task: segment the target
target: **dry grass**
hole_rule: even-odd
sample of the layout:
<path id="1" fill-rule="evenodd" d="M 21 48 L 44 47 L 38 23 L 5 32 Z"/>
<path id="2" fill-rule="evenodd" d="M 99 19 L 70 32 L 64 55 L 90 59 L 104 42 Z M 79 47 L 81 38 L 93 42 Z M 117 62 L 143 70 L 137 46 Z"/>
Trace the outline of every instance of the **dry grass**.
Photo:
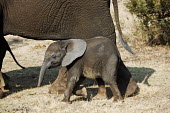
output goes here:
<path id="1" fill-rule="evenodd" d="M 74 102 L 72 104 L 68 104 L 61 102 L 63 95 L 51 94 L 48 93 L 48 83 L 54 81 L 57 73 L 57 69 L 49 70 L 45 78 L 44 87 L 36 88 L 37 81 L 40 68 L 42 61 L 43 61 L 44 53 L 47 47 L 52 41 L 38 41 L 21 38 L 17 37 L 17 38 L 8 35 L 7 39 L 11 46 L 13 51 L 19 62 L 23 65 L 27 67 L 25 70 L 20 69 L 14 62 L 8 52 L 5 58 L 2 71 L 11 77 L 11 84 L 9 85 L 13 87 L 6 98 L 0 100 L 0 112 L 4 113 L 9 112 L 30 112 L 43 113 L 50 112 L 69 113 L 73 112 L 78 113 L 82 112 L 87 113 L 91 112 L 94 113 L 114 113 L 112 112 L 124 113 L 128 112 L 133 113 L 139 112 L 140 113 L 146 112 L 151 113 L 162 112 L 166 113 L 170 112 L 170 89 L 169 91 L 170 83 L 170 66 L 170 53 L 169 55 L 170 47 L 150 47 L 142 45 L 132 46 L 137 55 L 136 57 L 132 56 L 127 52 L 120 46 L 119 47 L 122 57 L 132 74 L 135 80 L 137 81 L 140 88 L 140 93 L 135 96 L 127 98 L 124 102 L 113 103 L 112 99 L 98 100 L 86 100 L 79 98 L 81 97 L 74 96 L 70 99 Z M 97 90 L 96 88 L 91 88 L 89 94 L 94 96 Z M 13 42 L 17 42 L 14 45 Z"/>
<path id="2" fill-rule="evenodd" d="M 20 69 L 15 63 L 8 52 L 6 56 L 3 65 L 2 71 L 9 75 L 11 79 L 10 85 L 12 88 L 8 94 L 8 96 L 0 100 L 0 113 L 28 113 L 26 112 L 33 113 L 73 113 L 71 112 L 78 113 L 116 113 L 114 112 L 123 113 L 170 113 L 170 89 L 169 91 L 170 83 L 170 47 L 156 47 L 151 47 L 143 45 L 143 43 L 136 41 L 134 44 L 130 43 L 137 56 L 133 56 L 127 52 L 123 47 L 118 44 L 119 50 L 126 65 L 131 72 L 135 80 L 137 81 L 140 88 L 140 93 L 135 96 L 127 98 L 124 102 L 113 103 L 112 99 L 96 100 L 87 100 L 76 96 L 72 96 L 71 99 L 73 102 L 72 104 L 68 104 L 61 102 L 63 95 L 49 94 L 48 91 L 49 83 L 54 81 L 56 77 L 58 69 L 48 70 L 45 78 L 44 87 L 36 88 L 39 73 L 41 64 L 43 60 L 45 50 L 52 41 L 36 41 L 18 37 L 10 36 L 6 37 L 13 52 L 18 60 L 23 66 L 28 67 L 24 70 Z M 92 87 L 88 89 L 90 97 L 95 95 L 97 89 Z M 127 29 L 131 29 L 124 34 L 131 34 L 132 28 Z M 127 0 L 121 0 L 119 3 L 120 5 Z M 126 27 L 130 26 L 129 24 L 124 26 Z M 124 18 L 122 13 L 121 18 Z M 125 23 L 132 23 L 126 22 L 125 18 Z M 126 12 L 125 14 L 129 16 Z M 108 91 L 108 95 L 110 94 Z"/>

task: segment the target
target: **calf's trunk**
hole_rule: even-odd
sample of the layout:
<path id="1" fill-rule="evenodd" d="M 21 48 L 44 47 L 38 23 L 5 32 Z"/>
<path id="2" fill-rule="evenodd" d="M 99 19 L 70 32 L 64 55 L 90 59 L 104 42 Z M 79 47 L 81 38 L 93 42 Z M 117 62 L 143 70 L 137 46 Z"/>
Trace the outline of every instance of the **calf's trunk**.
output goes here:
<path id="1" fill-rule="evenodd" d="M 40 87 L 43 80 L 43 78 L 45 74 L 47 69 L 48 69 L 48 64 L 47 66 L 48 62 L 47 64 L 46 62 L 44 63 L 43 64 L 40 71 L 38 83 L 37 87 Z"/>

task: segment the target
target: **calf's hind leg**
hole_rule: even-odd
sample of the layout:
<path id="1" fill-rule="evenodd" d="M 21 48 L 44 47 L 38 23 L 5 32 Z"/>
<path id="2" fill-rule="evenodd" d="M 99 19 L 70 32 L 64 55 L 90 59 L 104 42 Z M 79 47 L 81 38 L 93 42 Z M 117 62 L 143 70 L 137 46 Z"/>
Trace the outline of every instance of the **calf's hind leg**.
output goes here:
<path id="1" fill-rule="evenodd" d="M 108 82 L 109 87 L 110 86 L 112 93 L 114 97 L 114 100 L 113 101 L 123 100 L 123 99 L 119 90 L 117 84 L 115 80 L 116 80 L 116 77 L 114 76 L 109 76 L 107 79 L 107 77 L 103 79 L 107 84 Z"/>
<path id="2" fill-rule="evenodd" d="M 122 96 L 121 95 L 120 90 L 118 88 L 117 81 L 116 83 L 117 75 L 118 59 L 115 57 L 110 57 L 107 64 L 106 65 L 106 66 L 102 73 L 102 78 L 106 84 L 107 82 L 110 87 L 114 97 L 114 100 L 113 101 L 123 100 Z"/>

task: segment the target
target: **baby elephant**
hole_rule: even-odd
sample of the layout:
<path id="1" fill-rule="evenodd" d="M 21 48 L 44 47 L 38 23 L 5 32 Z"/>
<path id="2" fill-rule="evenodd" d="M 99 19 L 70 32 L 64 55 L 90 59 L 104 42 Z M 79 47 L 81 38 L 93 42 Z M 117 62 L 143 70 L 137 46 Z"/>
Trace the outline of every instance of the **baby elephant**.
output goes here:
<path id="1" fill-rule="evenodd" d="M 114 100 L 113 101 L 121 100 L 123 99 L 119 90 L 116 82 L 117 74 L 117 70 L 119 65 L 120 59 L 117 48 L 110 39 L 101 36 L 90 39 L 82 40 L 78 39 L 74 39 L 68 40 L 58 41 L 51 44 L 46 51 L 44 60 L 40 73 L 38 85 L 39 87 L 41 83 L 46 70 L 47 69 L 52 68 L 58 66 L 64 66 L 68 69 L 67 75 L 68 73 L 67 80 L 67 85 L 66 89 L 64 93 L 64 97 L 63 101 L 68 102 L 70 101 L 70 97 L 78 82 L 80 84 L 85 78 L 85 77 L 93 79 L 101 78 L 106 83 L 109 85 L 114 96 Z"/>

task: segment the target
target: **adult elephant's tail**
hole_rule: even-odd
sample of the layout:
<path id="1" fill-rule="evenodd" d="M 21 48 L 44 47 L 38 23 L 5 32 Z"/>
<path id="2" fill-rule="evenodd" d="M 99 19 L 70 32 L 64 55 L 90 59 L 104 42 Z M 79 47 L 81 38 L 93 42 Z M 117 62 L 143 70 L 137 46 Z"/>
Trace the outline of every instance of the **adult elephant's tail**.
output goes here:
<path id="1" fill-rule="evenodd" d="M 123 35 L 122 32 L 120 25 L 119 19 L 119 15 L 118 6 L 117 0 L 112 0 L 113 5 L 114 9 L 114 15 L 116 23 L 116 26 L 118 30 L 119 34 L 119 36 L 118 37 L 121 43 L 126 50 L 133 54 L 135 54 L 131 49 L 127 43 L 123 38 L 122 35 Z"/>
<path id="2" fill-rule="evenodd" d="M 23 69 L 25 69 L 25 67 L 23 67 L 23 66 L 19 64 L 14 55 L 12 51 L 11 50 L 11 49 L 8 44 L 6 40 L 4 39 L 5 42 L 3 42 L 7 44 L 4 44 L 8 47 L 6 48 L 9 52 L 16 63 L 17 65 Z"/>
<path id="3" fill-rule="evenodd" d="M 23 66 L 19 64 L 11 50 L 9 46 L 8 50 L 14 60 L 18 66 L 22 68 L 23 69 L 25 69 L 25 67 L 23 67 Z"/>

